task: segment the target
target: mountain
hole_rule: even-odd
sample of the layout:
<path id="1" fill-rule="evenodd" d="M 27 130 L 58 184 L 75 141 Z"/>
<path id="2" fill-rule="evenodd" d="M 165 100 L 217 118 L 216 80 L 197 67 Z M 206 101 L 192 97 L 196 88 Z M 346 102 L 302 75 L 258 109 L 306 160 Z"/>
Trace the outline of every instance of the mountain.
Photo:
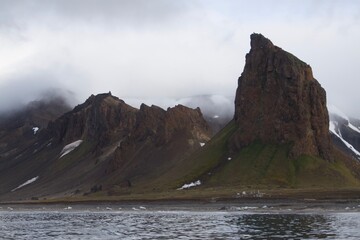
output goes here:
<path id="1" fill-rule="evenodd" d="M 197 149 L 210 139 L 211 132 L 199 109 L 192 109 L 179 105 L 165 110 L 155 106 L 141 105 L 140 109 L 133 108 L 108 92 L 107 94 L 92 95 L 83 103 L 49 123 L 47 127 L 32 135 L 32 140 L 21 152 L 10 150 L 14 154 L 4 155 L 1 160 L 0 177 L 0 194 L 3 199 L 15 199 L 50 196 L 65 196 L 77 194 L 84 195 L 96 192 L 100 189 L 108 190 L 116 186 L 127 186 L 136 185 L 165 172 L 177 162 Z"/>
<path id="2" fill-rule="evenodd" d="M 178 187 L 183 184 L 200 181 L 203 188 L 220 186 L 224 188 L 251 189 L 270 189 L 279 188 L 306 189 L 359 187 L 360 167 L 359 163 L 351 159 L 341 151 L 332 143 L 329 131 L 329 118 L 326 106 L 326 94 L 324 90 L 313 76 L 311 67 L 291 54 L 272 44 L 272 42 L 260 34 L 251 34 L 251 50 L 246 56 L 246 63 L 242 74 L 238 81 L 238 88 L 236 92 L 234 119 L 223 129 L 218 133 L 201 149 L 192 155 L 181 168 L 176 171 L 168 173 L 167 178 L 177 175 Z M 191 166 L 185 164 L 192 162 Z"/>
<path id="3" fill-rule="evenodd" d="M 358 122 L 339 115 L 332 115 L 329 127 L 329 116 L 326 104 L 326 92 L 312 75 L 311 67 L 293 55 L 274 45 L 271 41 L 260 34 L 251 34 L 251 50 L 246 56 L 246 62 L 243 72 L 239 78 L 235 98 L 234 114 L 231 118 L 226 114 L 229 101 L 219 96 L 201 96 L 182 100 L 184 104 L 195 106 L 191 109 L 180 104 L 165 110 L 157 106 L 142 104 L 136 109 L 110 93 L 92 95 L 83 103 L 57 117 L 47 111 L 40 114 L 25 114 L 23 124 L 10 125 L 18 118 L 3 120 L 0 165 L 0 200 L 74 200 L 165 199 L 174 198 L 181 199 L 231 197 L 247 196 L 248 191 L 253 196 L 289 197 L 292 193 L 304 198 L 304 192 L 308 192 L 307 196 L 338 197 L 339 191 L 356 197 L 360 191 L 360 162 L 347 154 L 352 149 L 347 143 L 357 147 Z M 224 124 L 227 119 L 231 120 L 214 135 L 211 130 Z M 208 124 L 205 119 L 221 119 L 221 122 Z M 221 111 L 214 109 L 217 104 L 222 107 Z M 204 107 L 204 115 L 198 106 Z"/>
<path id="4" fill-rule="evenodd" d="M 360 120 L 354 118 L 350 118 L 340 110 L 336 107 L 332 105 L 329 106 L 330 120 L 330 132 L 334 143 L 345 152 L 357 159 L 360 160 Z"/>

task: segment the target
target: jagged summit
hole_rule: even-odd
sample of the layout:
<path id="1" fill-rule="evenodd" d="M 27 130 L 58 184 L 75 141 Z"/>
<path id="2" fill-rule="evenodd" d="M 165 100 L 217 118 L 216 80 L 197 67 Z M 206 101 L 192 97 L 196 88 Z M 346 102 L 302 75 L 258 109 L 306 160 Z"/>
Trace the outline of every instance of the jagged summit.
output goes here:
<path id="1" fill-rule="evenodd" d="M 48 128 L 49 134 L 55 138 L 57 142 L 62 142 L 69 143 L 80 139 L 87 140 L 98 141 L 101 146 L 108 144 L 110 142 L 120 134 L 126 134 L 122 132 L 128 132 L 133 126 L 137 109 L 128 105 L 123 101 L 109 93 L 103 93 L 105 94 L 92 95 L 83 103 L 77 106 L 71 111 L 66 113 L 55 121 L 50 123 Z"/>
<path id="2" fill-rule="evenodd" d="M 235 103 L 235 120 L 239 127 L 239 131 L 234 136 L 231 142 L 231 146 L 235 151 L 257 140 L 266 143 L 281 143 L 293 145 L 289 154 L 294 157 L 304 154 L 319 156 L 327 160 L 331 160 L 331 144 L 328 130 L 329 120 L 326 104 L 326 95 L 325 91 L 312 75 L 311 67 L 291 54 L 272 44 L 272 42 L 260 34 L 251 34 L 251 50 L 246 56 L 246 63 L 243 72 L 238 81 Z"/>
<path id="3" fill-rule="evenodd" d="M 180 105 L 165 110 L 155 105 L 149 106 L 142 104 L 140 109 L 132 107 L 109 92 L 91 96 L 83 103 L 49 123 L 47 127 L 35 134 L 32 125 L 28 127 L 29 133 L 20 148 L 15 138 L 14 144 L 9 144 L 9 138 L 4 138 L 0 150 L 0 195 L 5 194 L 12 198 L 19 196 L 31 196 L 35 193 L 44 195 L 69 192 L 92 191 L 94 185 L 100 184 L 111 193 L 111 188 L 125 187 L 125 192 L 128 187 L 128 183 L 135 185 L 143 184 L 154 178 L 163 174 L 183 160 L 187 156 L 201 147 L 201 143 L 207 142 L 210 138 L 211 132 L 199 109 L 193 109 Z M 23 189 L 15 189 L 29 179 L 37 179 L 35 182 Z M 3 180 L 12 178 L 11 182 Z M 11 192 L 12 188 L 17 190 Z"/>
<path id="4" fill-rule="evenodd" d="M 269 48 L 273 48 L 275 47 L 271 41 L 263 36 L 263 35 L 258 33 L 254 33 L 250 35 L 251 43 L 251 49 L 258 49 Z"/>

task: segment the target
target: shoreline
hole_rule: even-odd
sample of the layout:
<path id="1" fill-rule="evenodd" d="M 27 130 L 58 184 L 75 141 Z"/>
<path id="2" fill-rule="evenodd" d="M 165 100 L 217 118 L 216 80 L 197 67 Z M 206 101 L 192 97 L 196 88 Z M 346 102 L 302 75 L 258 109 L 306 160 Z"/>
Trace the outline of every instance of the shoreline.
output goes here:
<path id="1" fill-rule="evenodd" d="M 281 200 L 254 201 L 221 201 L 215 202 L 193 201 L 141 201 L 107 202 L 79 202 L 35 203 L 0 203 L 0 212 L 19 211 L 29 212 L 36 211 L 58 211 L 65 212 L 69 211 L 74 212 L 138 212 L 142 211 L 155 212 L 181 212 L 185 211 L 204 212 L 227 212 L 250 213 L 281 213 L 285 214 L 300 213 L 325 213 L 348 212 L 360 212 L 360 200 L 334 201 L 324 200 L 318 201 L 298 201 Z"/>
<path id="2" fill-rule="evenodd" d="M 212 205 L 220 204 L 229 205 L 259 205 L 264 204 L 301 206 L 302 205 L 331 205 L 352 204 L 360 207 L 360 189 L 283 189 L 261 190 L 248 190 L 248 192 L 232 189 L 212 189 L 200 188 L 191 190 L 179 191 L 157 192 L 137 193 L 108 196 L 110 195 L 101 194 L 90 196 L 80 196 L 78 195 L 45 197 L 37 199 L 9 200 L 0 200 L 0 205 L 50 205 L 95 205 L 102 205 L 106 204 L 119 205 L 123 204 L 132 205 L 140 204 L 155 205 Z"/>
<path id="3" fill-rule="evenodd" d="M 229 210 L 238 208 L 241 210 L 269 211 L 270 209 L 274 210 L 289 209 L 300 211 L 321 210 L 353 210 L 360 211 L 360 199 L 303 199 L 269 198 L 250 198 L 232 199 L 229 198 L 225 199 L 218 199 L 215 201 L 209 201 L 209 199 L 173 199 L 151 200 L 122 200 L 118 201 L 108 200 L 104 200 L 100 201 L 96 200 L 76 201 L 53 201 L 49 202 L 39 201 L 28 201 L 0 202 L 0 210 L 10 206 L 17 207 L 23 207 L 25 206 L 29 208 L 46 207 L 64 208 L 66 206 L 79 207 L 84 208 L 98 206 L 96 207 L 123 206 L 131 207 L 134 206 L 147 206 L 147 208 L 166 209 L 195 209 L 202 210 L 206 209 L 217 210 Z"/>

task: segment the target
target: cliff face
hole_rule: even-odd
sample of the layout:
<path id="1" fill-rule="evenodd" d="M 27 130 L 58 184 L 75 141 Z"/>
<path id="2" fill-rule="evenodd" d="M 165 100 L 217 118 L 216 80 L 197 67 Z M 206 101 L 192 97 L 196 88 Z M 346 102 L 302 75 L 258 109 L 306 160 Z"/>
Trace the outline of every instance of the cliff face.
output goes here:
<path id="1" fill-rule="evenodd" d="M 116 138 L 120 138 L 127 135 L 131 130 L 134 127 L 137 109 L 134 108 L 128 105 L 123 101 L 109 94 L 92 95 L 82 104 L 77 106 L 71 111 L 65 114 L 55 121 L 50 123 L 48 129 L 50 136 L 54 137 L 56 142 L 60 142 L 69 143 L 80 139 L 85 140 L 96 141 L 100 148 L 108 144 Z"/>
<path id="2" fill-rule="evenodd" d="M 139 110 L 128 105 L 123 101 L 113 96 L 109 93 L 89 97 L 83 104 L 79 105 L 69 112 L 65 114 L 55 121 L 50 123 L 48 129 L 48 135 L 54 137 L 56 142 L 69 143 L 80 139 L 85 140 L 96 141 L 99 147 L 103 147 L 112 142 L 119 141 L 130 144 L 150 140 L 157 146 L 167 144 L 177 136 L 183 135 L 191 139 L 195 139 L 199 141 L 208 141 L 210 137 L 210 130 L 199 109 L 193 109 L 179 105 L 165 110 L 156 106 L 149 106 L 142 104 Z"/>
<path id="3" fill-rule="evenodd" d="M 326 104 L 326 92 L 312 75 L 311 67 L 291 54 L 272 44 L 272 42 L 260 34 L 251 34 L 251 50 L 246 56 L 246 63 L 243 72 L 238 81 L 235 103 L 235 121 L 240 128 L 230 141 L 231 150 L 236 151 L 257 140 L 266 143 L 288 143 L 292 145 L 290 156 L 295 157 L 305 154 L 319 156 L 327 160 L 331 160 L 331 147 L 329 131 L 329 119 Z"/>
<path id="4" fill-rule="evenodd" d="M 126 165 L 134 163 L 141 164 L 143 169 L 146 170 L 145 162 L 155 163 L 153 167 L 159 167 L 165 162 L 170 162 L 178 158 L 182 158 L 194 150 L 200 147 L 200 142 L 206 142 L 210 139 L 211 133 L 210 128 L 203 118 L 200 109 L 191 109 L 180 105 L 170 108 L 166 111 L 156 106 L 149 107 L 143 103 L 136 115 L 136 122 L 132 131 L 127 137 L 122 140 L 115 151 L 114 158 L 111 160 L 109 170 L 111 172 L 119 169 L 123 169 Z"/>

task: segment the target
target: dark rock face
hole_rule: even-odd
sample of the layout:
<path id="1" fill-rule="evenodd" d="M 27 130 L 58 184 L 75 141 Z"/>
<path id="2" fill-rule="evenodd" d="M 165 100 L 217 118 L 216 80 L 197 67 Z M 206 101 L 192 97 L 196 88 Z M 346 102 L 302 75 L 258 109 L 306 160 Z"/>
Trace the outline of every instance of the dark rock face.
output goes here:
<path id="1" fill-rule="evenodd" d="M 159 146 L 167 143 L 177 134 L 186 134 L 190 137 L 205 141 L 209 140 L 210 130 L 201 113 L 200 109 L 192 109 L 181 105 L 165 110 L 156 106 L 149 106 L 142 104 L 139 110 L 128 105 L 123 101 L 113 96 L 109 93 L 89 97 L 83 104 L 77 106 L 71 111 L 65 114 L 55 121 L 49 123 L 48 131 L 51 136 L 56 136 L 55 139 L 59 142 L 69 143 L 81 139 L 86 140 L 99 141 L 101 147 L 113 141 L 127 137 L 139 142 L 149 138 Z"/>
<path id="2" fill-rule="evenodd" d="M 111 172 L 115 170 L 120 169 L 131 159 L 139 160 L 147 158 L 148 160 L 151 159 L 150 155 L 156 156 L 157 159 L 165 158 L 169 161 L 174 158 L 185 156 L 187 152 L 200 147 L 199 142 L 206 142 L 210 139 L 211 133 L 210 128 L 204 119 L 199 108 L 193 109 L 180 105 L 170 108 L 166 111 L 154 105 L 150 107 L 143 103 L 136 115 L 136 122 L 134 128 L 130 134 L 120 142 L 120 144 L 115 151 L 114 157 L 110 164 L 109 171 Z M 158 155 L 155 153 L 158 149 L 162 149 Z"/>
<path id="3" fill-rule="evenodd" d="M 66 145 L 77 140 L 91 141 L 94 147 L 91 150 L 98 158 L 103 154 L 106 148 L 110 147 L 114 149 L 107 168 L 105 172 L 109 173 L 117 170 L 121 171 L 125 165 L 139 163 L 146 160 L 148 162 L 157 161 L 158 166 L 162 164 L 163 159 L 169 159 L 174 162 L 176 158 L 185 156 L 189 152 L 200 147 L 200 142 L 206 142 L 210 139 L 211 131 L 208 125 L 204 119 L 199 108 L 193 109 L 180 105 L 165 110 L 156 106 L 149 107 L 144 104 L 138 109 L 131 107 L 121 100 L 108 93 L 89 97 L 83 104 L 79 105 L 53 122 L 50 123 L 44 138 L 51 139 L 54 144 Z M 146 166 L 142 165 L 141 169 L 148 170 Z"/>
<path id="4" fill-rule="evenodd" d="M 137 109 L 134 108 L 128 105 L 123 101 L 109 94 L 92 95 L 82 104 L 77 106 L 71 111 L 65 114 L 55 121 L 50 123 L 48 129 L 50 136 L 54 137 L 57 142 L 69 143 L 80 139 L 84 140 L 97 141 L 99 146 L 100 147 L 104 146 L 116 138 L 127 135 L 134 126 Z"/>
<path id="5" fill-rule="evenodd" d="M 230 141 L 231 150 L 236 151 L 257 140 L 267 143 L 288 143 L 292 145 L 290 156 L 295 157 L 304 154 L 319 156 L 331 161 L 331 145 L 329 131 L 329 119 L 326 104 L 326 92 L 312 75 L 311 67 L 291 54 L 272 44 L 272 42 L 260 34 L 251 34 L 251 50 L 246 56 L 246 62 L 244 70 L 238 81 L 235 103 L 235 120 L 240 128 Z"/>

